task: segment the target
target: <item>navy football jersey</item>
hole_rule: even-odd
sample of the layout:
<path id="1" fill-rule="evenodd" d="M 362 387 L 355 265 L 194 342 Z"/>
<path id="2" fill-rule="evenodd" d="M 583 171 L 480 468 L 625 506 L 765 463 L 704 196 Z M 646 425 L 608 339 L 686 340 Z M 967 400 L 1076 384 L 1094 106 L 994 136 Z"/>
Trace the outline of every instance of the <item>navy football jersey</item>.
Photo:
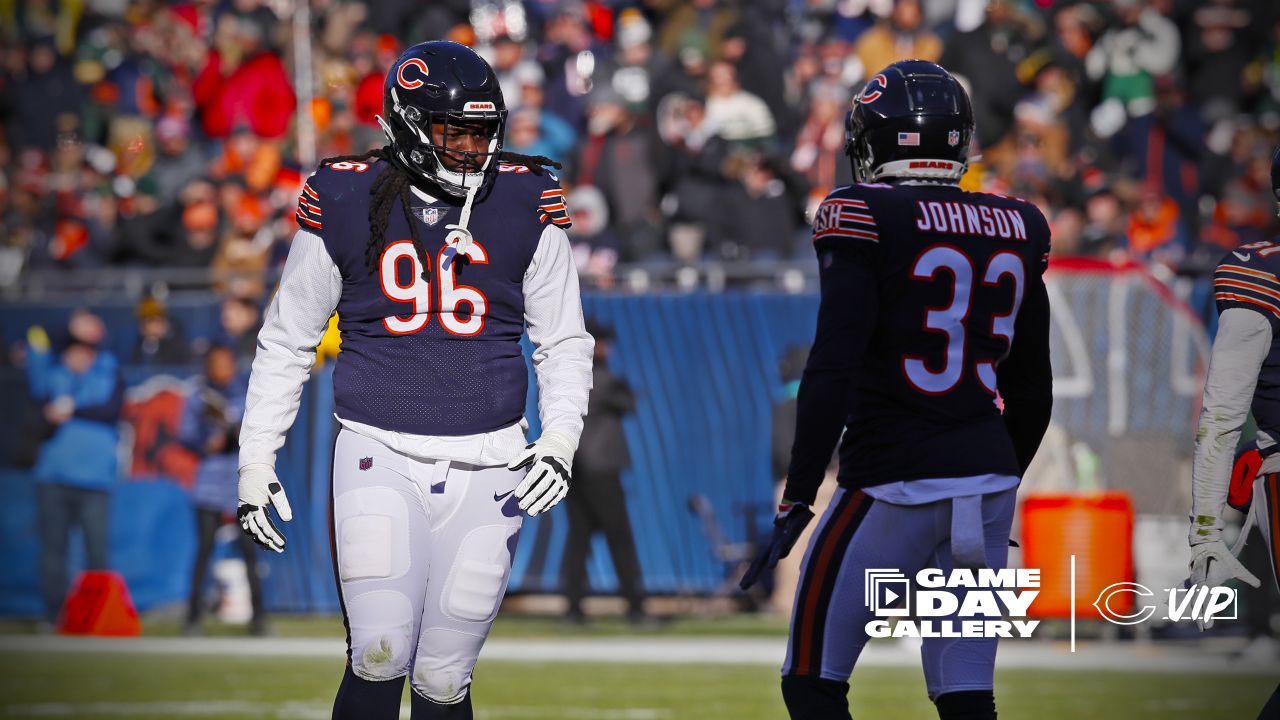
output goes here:
<path id="1" fill-rule="evenodd" d="M 1021 200 L 965 191 L 954 186 L 861 184 L 837 189 L 821 205 L 815 218 L 813 238 L 824 276 L 818 334 L 804 381 L 825 384 L 826 391 L 802 390 L 800 422 L 789 475 L 788 498 L 808 502 L 809 488 L 816 488 L 839 429 L 814 419 L 838 411 L 844 415 L 839 474 L 840 484 L 856 488 L 922 478 L 958 478 L 991 474 L 1020 475 L 1038 443 L 1045 427 L 1021 444 L 1011 437 L 1012 427 L 997 405 L 997 392 L 1023 410 L 1029 397 L 1040 405 L 1029 425 L 1048 424 L 1049 387 L 1047 298 L 1042 280 L 1049 252 L 1049 228 L 1039 209 Z M 838 408 L 805 410 L 805 402 Z M 1020 346 L 1015 339 L 1024 328 L 1029 336 Z"/>
<path id="2" fill-rule="evenodd" d="M 303 185 L 296 217 L 301 227 L 320 236 L 342 277 L 342 293 L 337 309 L 342 342 L 334 373 L 335 406 L 339 417 L 392 431 L 433 436 L 461 436 L 493 431 L 520 421 L 525 407 L 528 375 L 519 342 L 524 328 L 523 280 L 546 225 L 568 226 L 570 221 L 557 179 L 550 173 L 535 174 L 522 166 L 501 164 L 495 180 L 475 198 L 468 226 L 475 240 L 463 259 L 446 243 L 447 225 L 459 223 L 462 201 L 448 196 L 429 202 L 411 194 L 410 212 L 424 246 L 428 269 L 426 278 L 399 200 L 390 211 L 385 243 L 372 270 L 368 253 L 370 186 L 384 167 L 382 161 L 340 162 L 319 168 Z"/>
<path id="3" fill-rule="evenodd" d="M 1272 328 L 1272 344 L 1260 370 L 1251 406 L 1251 410 L 1258 426 L 1260 453 L 1265 457 L 1280 451 L 1280 405 L 1280 266 L 1280 242 L 1263 241 L 1245 245 L 1225 255 L 1217 267 L 1214 276 L 1215 301 L 1219 313 L 1231 308 L 1242 308 L 1257 312 L 1267 319 Z"/>

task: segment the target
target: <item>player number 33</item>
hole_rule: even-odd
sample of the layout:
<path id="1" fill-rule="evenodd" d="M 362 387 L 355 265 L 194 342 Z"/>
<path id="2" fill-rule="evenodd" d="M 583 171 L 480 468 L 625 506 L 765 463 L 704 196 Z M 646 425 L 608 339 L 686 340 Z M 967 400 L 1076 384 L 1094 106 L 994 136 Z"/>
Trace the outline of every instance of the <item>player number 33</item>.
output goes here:
<path id="1" fill-rule="evenodd" d="M 912 280 L 935 281 L 939 271 L 947 271 L 953 282 L 953 294 L 950 305 L 927 311 L 924 325 L 927 330 L 945 335 L 947 339 L 945 361 L 939 370 L 930 369 L 925 357 L 903 356 L 903 369 L 908 380 L 920 392 L 932 395 L 949 393 L 961 382 L 966 364 L 966 320 L 970 314 L 973 297 L 975 268 L 969 257 L 956 247 L 935 244 L 918 257 L 911 271 Z M 1006 314 L 993 314 L 989 335 L 1006 340 L 1000 358 L 1006 355 L 1013 339 L 1014 326 L 1023 296 L 1025 273 L 1022 259 L 1015 252 L 1001 251 L 991 257 L 982 275 L 981 286 L 996 288 L 1007 278 L 1012 281 L 1014 296 L 1011 309 Z M 982 359 L 975 362 L 975 373 L 982 384 L 992 395 L 996 393 L 996 360 Z"/>
<path id="2" fill-rule="evenodd" d="M 383 293 L 391 300 L 412 305 L 412 314 L 387 316 L 382 322 L 389 332 L 399 335 L 415 333 L 427 326 L 432 316 L 433 284 L 424 279 L 422 266 L 412 242 L 407 239 L 388 244 L 381 257 L 379 278 Z M 436 267 L 443 269 L 434 275 L 439 310 L 435 312 L 445 330 L 452 334 L 462 336 L 473 336 L 483 331 L 488 300 L 478 288 L 457 283 L 454 247 L 446 246 L 437 254 Z M 473 241 L 465 254 L 472 265 L 488 264 L 487 253 L 481 244 Z M 407 274 L 401 270 L 402 264 L 406 265 L 411 282 L 406 284 L 400 281 Z M 465 313 L 458 310 L 465 305 Z"/>

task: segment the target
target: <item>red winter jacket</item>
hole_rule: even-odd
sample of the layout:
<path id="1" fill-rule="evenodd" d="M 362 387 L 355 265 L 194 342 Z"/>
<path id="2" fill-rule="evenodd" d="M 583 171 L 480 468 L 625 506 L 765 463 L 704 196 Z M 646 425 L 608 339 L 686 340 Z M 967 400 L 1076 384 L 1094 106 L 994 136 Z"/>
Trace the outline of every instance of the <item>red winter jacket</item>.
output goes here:
<path id="1" fill-rule="evenodd" d="M 275 138 L 285 135 L 296 106 L 296 99 L 281 59 L 272 53 L 264 51 L 243 62 L 228 74 L 224 76 L 220 54 L 215 50 L 210 50 L 206 64 L 196 79 L 193 90 L 196 105 L 201 114 L 202 126 L 209 137 L 218 138 L 227 137 L 238 124 L 245 123 L 260 137 Z"/>

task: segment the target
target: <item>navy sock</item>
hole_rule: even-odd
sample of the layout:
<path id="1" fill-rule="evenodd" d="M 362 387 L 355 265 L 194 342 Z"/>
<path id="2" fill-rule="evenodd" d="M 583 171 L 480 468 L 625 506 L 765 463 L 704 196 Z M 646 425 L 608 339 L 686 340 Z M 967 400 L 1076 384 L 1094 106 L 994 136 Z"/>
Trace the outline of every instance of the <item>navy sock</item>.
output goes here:
<path id="1" fill-rule="evenodd" d="M 996 720 L 996 713 L 994 695 L 992 690 L 962 691 L 946 693 L 937 697 L 935 703 L 940 720 Z"/>
<path id="2" fill-rule="evenodd" d="M 437 703 L 421 696 L 416 692 L 411 692 L 411 720 L 473 720 L 473 713 L 469 689 L 464 698 L 458 702 L 450 704 Z"/>
<path id="3" fill-rule="evenodd" d="M 382 681 L 371 681 L 359 678 L 348 665 L 346 669 L 335 699 L 332 720 L 398 720 L 405 677 Z"/>
<path id="4" fill-rule="evenodd" d="M 784 701 L 791 717 L 795 720 L 850 720 L 847 696 L 850 684 L 816 677 L 788 675 L 782 678 L 782 689 Z"/>

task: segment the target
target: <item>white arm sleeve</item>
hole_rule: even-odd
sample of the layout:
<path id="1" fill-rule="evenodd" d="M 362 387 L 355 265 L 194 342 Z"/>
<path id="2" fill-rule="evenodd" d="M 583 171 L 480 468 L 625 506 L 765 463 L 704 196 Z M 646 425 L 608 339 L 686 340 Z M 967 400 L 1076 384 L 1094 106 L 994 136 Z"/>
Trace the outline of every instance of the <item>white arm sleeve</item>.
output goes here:
<path id="1" fill-rule="evenodd" d="M 524 276 L 524 303 L 529 337 L 535 348 L 532 357 L 539 393 L 539 411 L 544 435 L 554 432 L 569 444 L 568 451 L 575 451 L 581 434 L 592 380 L 593 339 L 585 330 L 577 272 L 568 237 L 561 228 L 549 224 L 544 228 L 532 261 Z"/>
<path id="2" fill-rule="evenodd" d="M 1202 401 L 1202 410 L 1197 430 L 1193 464 L 1192 543 L 1197 539 L 1194 534 L 1199 527 L 1210 530 L 1213 537 L 1221 527 L 1221 517 L 1227 495 L 1236 448 L 1251 405 L 1260 369 L 1271 347 L 1272 330 L 1267 318 L 1257 312 L 1242 308 L 1229 308 L 1220 315 L 1218 332 L 1214 341 Z"/>
<path id="3" fill-rule="evenodd" d="M 256 355 L 253 361 L 240 437 L 239 467 L 261 462 L 274 467 L 275 457 L 298 411 L 302 388 L 315 361 L 315 348 L 323 337 L 328 321 L 339 301 L 342 285 L 341 273 L 332 260 L 320 237 L 306 231 L 300 231 L 294 236 L 277 291 L 267 307 L 263 326 L 258 334 Z"/>

